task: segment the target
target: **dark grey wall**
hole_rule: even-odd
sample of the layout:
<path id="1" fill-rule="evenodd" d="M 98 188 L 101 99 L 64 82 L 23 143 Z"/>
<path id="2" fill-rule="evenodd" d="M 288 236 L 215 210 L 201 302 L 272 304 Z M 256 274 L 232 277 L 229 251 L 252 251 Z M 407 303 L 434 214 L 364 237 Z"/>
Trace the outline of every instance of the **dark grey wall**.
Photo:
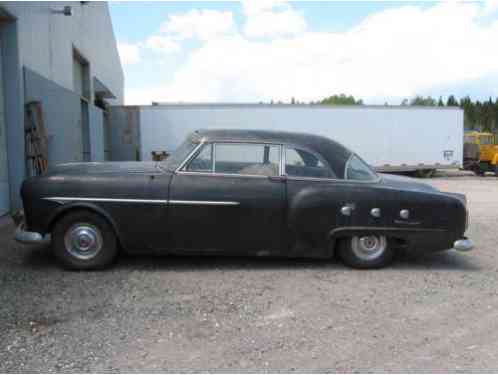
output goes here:
<path id="1" fill-rule="evenodd" d="M 42 105 L 43 116 L 48 135 L 49 166 L 60 163 L 83 161 L 83 137 L 81 103 L 80 96 L 66 89 L 30 70 L 25 67 L 24 71 L 25 91 L 25 102 L 40 101 Z M 88 104 L 88 126 L 90 161 L 104 161 L 103 117 L 103 111 L 92 104 Z"/>
<path id="2" fill-rule="evenodd" d="M 90 145 L 91 161 L 105 161 L 104 150 L 104 145 L 103 112 L 101 109 L 91 105 L 89 109 L 90 141 Z"/>
<path id="3" fill-rule="evenodd" d="M 19 191 L 22 183 L 25 177 L 24 134 L 23 121 L 23 97 L 22 70 L 20 66 L 20 59 L 18 45 L 18 26 L 16 22 L 11 22 L 2 24 L 0 29 L 2 49 L 2 61 L 3 85 L 5 113 L 5 121 L 7 133 L 7 159 L 8 157 L 11 210 L 16 210 L 22 207 Z"/>
<path id="4" fill-rule="evenodd" d="M 25 94 L 25 102 L 38 101 L 42 102 L 42 108 L 45 126 L 47 130 L 48 140 L 48 159 L 49 166 L 59 163 L 81 161 L 83 160 L 82 126 L 81 119 L 81 109 L 80 98 L 77 94 L 62 87 L 30 70 L 25 67 L 24 72 Z"/>
<path id="5" fill-rule="evenodd" d="M 140 144 L 139 107 L 131 106 L 126 107 L 122 106 L 111 106 L 109 113 L 110 152 L 110 160 L 115 161 L 138 160 L 140 153 Z"/>

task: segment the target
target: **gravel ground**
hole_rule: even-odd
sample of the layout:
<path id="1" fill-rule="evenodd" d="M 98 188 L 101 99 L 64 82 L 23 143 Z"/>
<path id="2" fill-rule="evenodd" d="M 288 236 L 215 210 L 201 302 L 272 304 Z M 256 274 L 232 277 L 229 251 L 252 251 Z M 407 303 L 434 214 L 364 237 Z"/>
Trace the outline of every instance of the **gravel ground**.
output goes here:
<path id="1" fill-rule="evenodd" d="M 273 259 L 178 257 L 122 257 L 113 269 L 100 272 L 66 272 L 57 266 L 48 248 L 20 246 L 12 241 L 13 224 L 0 225 L 0 372 L 170 371 L 206 370 L 219 371 L 498 371 L 498 259 L 496 246 L 498 214 L 498 180 L 494 177 L 479 178 L 462 173 L 450 173 L 425 181 L 444 190 L 467 193 L 471 212 L 469 235 L 477 244 L 474 252 L 465 255 L 453 251 L 423 256 L 400 255 L 392 267 L 375 271 L 351 270 L 333 261 Z"/>

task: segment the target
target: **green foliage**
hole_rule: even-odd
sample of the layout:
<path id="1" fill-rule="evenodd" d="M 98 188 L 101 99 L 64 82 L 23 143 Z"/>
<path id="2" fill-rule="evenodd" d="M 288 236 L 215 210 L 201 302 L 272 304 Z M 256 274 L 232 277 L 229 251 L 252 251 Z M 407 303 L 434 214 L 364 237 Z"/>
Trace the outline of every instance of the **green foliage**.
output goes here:
<path id="1" fill-rule="evenodd" d="M 405 98 L 401 103 L 401 105 L 408 105 L 450 107 L 460 107 L 464 112 L 464 126 L 466 130 L 474 130 L 498 133 L 498 98 L 493 102 L 492 98 L 483 102 L 477 100 L 475 102 L 468 96 L 461 98 L 459 102 L 453 95 L 447 97 L 446 105 L 441 97 L 437 100 L 429 96 L 427 97 L 417 96 L 409 100 Z"/>
<path id="2" fill-rule="evenodd" d="M 356 100 L 353 96 L 346 96 L 345 94 L 342 94 L 338 95 L 333 95 L 324 99 L 323 100 L 319 102 L 319 104 L 326 105 L 362 105 L 363 101 L 360 99 Z"/>
<path id="3" fill-rule="evenodd" d="M 437 105 L 437 101 L 431 97 L 427 96 L 429 97 L 416 96 L 416 97 L 410 100 L 409 105 L 414 106 L 435 106 Z"/>
<path id="4" fill-rule="evenodd" d="M 474 101 L 468 96 L 464 97 L 459 100 L 453 95 L 449 95 L 445 102 L 441 96 L 437 99 L 431 97 L 417 96 L 410 99 L 402 99 L 401 106 L 419 106 L 442 107 L 460 107 L 464 112 L 464 125 L 465 129 L 470 130 L 486 131 L 498 133 L 498 97 L 494 100 L 491 98 L 482 102 L 478 100 Z M 364 105 L 363 101 L 351 95 L 341 94 L 330 96 L 321 100 L 308 103 L 312 105 Z M 296 105 L 306 103 L 300 102 L 293 96 L 288 103 Z M 281 101 L 277 101 L 271 100 L 269 104 L 285 104 Z M 388 106 L 387 102 L 383 105 Z"/>
<path id="5" fill-rule="evenodd" d="M 447 104 L 445 105 L 450 106 L 455 106 L 455 107 L 459 106 L 458 102 L 453 95 L 451 95 L 448 97 Z"/>

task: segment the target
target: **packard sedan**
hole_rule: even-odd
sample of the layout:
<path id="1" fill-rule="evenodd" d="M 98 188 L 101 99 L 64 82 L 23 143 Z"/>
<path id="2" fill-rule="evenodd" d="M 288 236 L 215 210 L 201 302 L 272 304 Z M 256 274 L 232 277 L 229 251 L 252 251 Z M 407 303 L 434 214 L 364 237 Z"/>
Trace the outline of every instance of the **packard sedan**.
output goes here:
<path id="1" fill-rule="evenodd" d="M 93 269 L 109 266 L 120 252 L 166 254 L 214 254 L 329 258 L 335 255 L 348 266 L 359 268 L 377 268 L 389 264 L 398 248 L 409 251 L 470 250 L 473 242 L 463 236 L 468 224 L 466 197 L 460 194 L 441 192 L 430 186 L 405 177 L 378 174 L 356 154 L 335 141 L 317 135 L 266 131 L 218 130 L 200 130 L 191 134 L 180 147 L 165 160 L 158 162 L 73 163 L 58 165 L 43 175 L 27 179 L 21 189 L 25 218 L 16 231 L 16 239 L 22 242 L 51 242 L 54 253 L 64 266 L 73 269 Z"/>

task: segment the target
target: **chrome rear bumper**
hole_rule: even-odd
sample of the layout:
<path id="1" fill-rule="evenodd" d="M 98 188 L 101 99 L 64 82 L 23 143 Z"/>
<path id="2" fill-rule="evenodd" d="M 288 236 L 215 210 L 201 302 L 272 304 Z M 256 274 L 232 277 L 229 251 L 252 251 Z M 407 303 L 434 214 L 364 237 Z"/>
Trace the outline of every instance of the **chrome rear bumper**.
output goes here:
<path id="1" fill-rule="evenodd" d="M 21 222 L 18 226 L 15 232 L 15 240 L 21 243 L 30 244 L 46 244 L 50 243 L 51 239 L 50 233 L 44 236 L 37 232 L 31 232 L 26 230 L 24 222 Z"/>
<path id="2" fill-rule="evenodd" d="M 474 244 L 472 240 L 469 239 L 464 237 L 464 238 L 458 240 L 454 242 L 454 244 L 453 248 L 458 251 L 462 252 L 466 252 L 470 251 L 474 248 Z"/>

